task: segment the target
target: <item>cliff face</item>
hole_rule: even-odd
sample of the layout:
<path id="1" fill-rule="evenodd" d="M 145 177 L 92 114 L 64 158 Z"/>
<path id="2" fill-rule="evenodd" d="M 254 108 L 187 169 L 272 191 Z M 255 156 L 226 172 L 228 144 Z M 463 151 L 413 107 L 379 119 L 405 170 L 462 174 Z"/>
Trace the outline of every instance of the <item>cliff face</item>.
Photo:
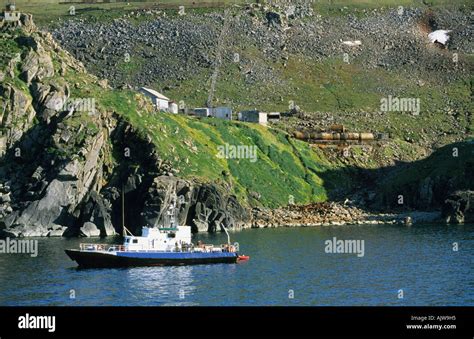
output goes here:
<path id="1" fill-rule="evenodd" d="M 222 225 L 232 228 L 242 227 L 248 220 L 248 214 L 235 198 L 216 185 L 175 178 L 169 165 L 159 157 L 151 143 L 111 109 L 86 99 L 81 102 L 72 96 L 75 90 L 95 86 L 104 93 L 110 91 L 105 82 L 87 74 L 83 66 L 55 43 L 50 34 L 37 31 L 29 16 L 23 16 L 20 25 L 1 27 L 1 44 L 6 47 L 2 60 L 0 75 L 2 82 L 0 86 L 1 128 L 0 144 L 2 153 L 0 168 L 0 230 L 3 236 L 109 235 L 121 232 L 121 192 L 124 188 L 126 208 L 125 219 L 127 228 L 138 234 L 142 226 L 160 223 L 172 193 L 183 197 L 179 217 L 181 222 L 186 222 L 194 227 L 194 231 L 217 231 Z M 71 73 L 82 82 L 70 83 Z"/>

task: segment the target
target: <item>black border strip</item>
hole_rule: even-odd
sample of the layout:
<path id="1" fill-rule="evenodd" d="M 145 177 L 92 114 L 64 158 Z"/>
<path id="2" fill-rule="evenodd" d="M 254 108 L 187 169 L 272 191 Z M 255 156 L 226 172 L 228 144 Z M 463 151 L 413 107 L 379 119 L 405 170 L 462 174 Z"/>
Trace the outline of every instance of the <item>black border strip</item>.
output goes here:
<path id="1" fill-rule="evenodd" d="M 229 336 L 277 336 L 285 334 L 291 337 L 304 336 L 313 337 L 322 335 L 332 337 L 384 336 L 397 337 L 415 336 L 432 337 L 461 337 L 472 338 L 474 333 L 474 313 L 472 307 L 0 307 L 0 338 L 23 337 L 127 337 L 132 338 L 148 336 L 158 337 Z M 46 329 L 18 329 L 19 316 L 30 315 L 48 316 L 55 315 L 56 331 L 50 334 Z M 456 329 L 434 329 L 408 330 L 406 324 L 427 324 L 456 324 Z M 411 316 L 420 316 L 435 317 L 423 322 L 412 320 Z M 455 320 L 437 320 L 437 316 L 454 316 Z"/>

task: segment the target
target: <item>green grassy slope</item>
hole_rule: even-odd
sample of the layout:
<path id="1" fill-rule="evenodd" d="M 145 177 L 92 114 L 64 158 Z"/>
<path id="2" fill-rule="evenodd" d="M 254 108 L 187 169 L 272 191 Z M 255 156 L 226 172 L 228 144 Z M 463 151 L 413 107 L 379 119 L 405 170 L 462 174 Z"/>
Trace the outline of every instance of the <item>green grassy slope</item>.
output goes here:
<path id="1" fill-rule="evenodd" d="M 70 2 L 57 0 L 15 0 L 16 5 L 24 11 L 33 14 L 37 23 L 41 25 L 46 25 L 59 19 L 67 21 L 70 17 L 70 7 L 74 6 L 76 16 L 89 20 L 111 20 L 121 16 L 125 13 L 135 11 L 139 9 L 157 8 L 158 9 L 178 9 L 178 6 L 184 6 L 188 9 L 193 9 L 202 10 L 220 8 L 234 4 L 240 5 L 253 2 L 244 0 L 206 0 L 202 1 L 188 0 L 141 0 L 135 1 L 131 0 L 123 1 L 118 0 L 114 3 L 90 3 L 90 1 L 75 0 Z M 454 1 L 450 0 L 317 0 L 313 2 L 313 9 L 319 14 L 325 16 L 334 16 L 352 14 L 356 15 L 363 10 L 397 8 L 398 6 L 423 8 L 452 7 L 457 7 L 471 4 L 471 0 L 458 0 Z M 4 7 L 8 0 L 0 0 L 0 6 Z"/>
<path id="2" fill-rule="evenodd" d="M 185 6 L 185 9 L 191 11 L 203 11 L 221 8 L 230 4 L 241 3 L 246 2 L 242 0 L 206 0 L 202 1 L 184 0 L 164 0 L 156 1 L 152 0 L 128 1 L 118 1 L 114 3 L 90 3 L 90 1 L 72 1 L 48 0 L 17 0 L 16 3 L 18 10 L 33 14 L 35 19 L 35 23 L 40 26 L 47 26 L 54 25 L 59 20 L 68 20 L 74 18 L 79 18 L 91 21 L 97 21 L 106 22 L 120 17 L 131 12 L 144 9 L 168 9 L 177 11 L 180 6 Z M 6 0 L 1 0 L 0 5 L 2 9 L 9 2 Z"/>
<path id="3" fill-rule="evenodd" d="M 307 144 L 299 141 L 289 141 L 284 133 L 254 124 L 231 122 L 210 118 L 202 119 L 175 115 L 143 112 L 139 115 L 135 111 L 127 109 L 121 113 L 128 121 L 152 138 L 160 155 L 180 170 L 179 175 L 183 177 L 228 184 L 237 196 L 252 203 L 252 197 L 257 197 L 263 205 L 273 207 L 287 204 L 292 194 L 296 203 L 303 203 L 326 200 L 328 192 L 323 181 L 317 174 L 334 168 L 319 151 L 312 151 Z M 218 157 L 218 146 L 234 145 L 257 146 L 257 159 L 228 159 Z"/>
<path id="4" fill-rule="evenodd" d="M 324 182 L 319 174 L 336 169 L 342 166 L 328 161 L 321 150 L 311 148 L 306 143 L 288 138 L 284 132 L 255 124 L 209 118 L 201 118 L 152 112 L 135 92 L 104 89 L 91 82 L 90 75 L 68 72 L 65 77 L 69 83 L 80 84 L 71 88 L 71 97 L 95 97 L 100 108 L 115 111 L 132 124 L 144 138 L 150 138 L 154 143 L 161 158 L 171 163 L 179 172 L 180 177 L 197 179 L 202 182 L 215 182 L 229 187 L 241 200 L 250 204 L 274 207 L 288 204 L 291 195 L 295 203 L 306 203 L 326 200 L 329 192 L 334 187 L 348 187 L 351 183 L 348 176 L 339 176 L 328 182 Z M 218 156 L 219 147 L 227 144 L 235 146 L 257 146 L 256 160 L 248 158 L 222 158 Z"/>

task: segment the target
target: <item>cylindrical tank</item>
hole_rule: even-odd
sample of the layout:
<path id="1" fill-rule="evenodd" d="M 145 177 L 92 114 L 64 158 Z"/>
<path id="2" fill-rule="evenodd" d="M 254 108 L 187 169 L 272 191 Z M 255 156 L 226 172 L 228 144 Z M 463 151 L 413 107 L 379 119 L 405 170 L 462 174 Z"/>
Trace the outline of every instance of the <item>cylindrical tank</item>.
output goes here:
<path id="1" fill-rule="evenodd" d="M 308 140 L 309 138 L 307 134 L 308 133 L 305 133 L 301 131 L 295 131 L 293 134 L 296 139 L 303 140 Z"/>
<path id="2" fill-rule="evenodd" d="M 332 140 L 332 133 L 322 132 L 318 132 L 316 133 L 311 133 L 312 138 L 316 140 Z"/>
<path id="3" fill-rule="evenodd" d="M 339 133 L 332 133 L 332 140 L 340 140 L 341 138 L 341 134 Z"/>
<path id="4" fill-rule="evenodd" d="M 321 134 L 321 139 L 324 140 L 332 140 L 332 133 L 328 133 L 324 132 L 319 134 Z"/>
<path id="5" fill-rule="evenodd" d="M 372 133 L 360 133 L 360 138 L 361 142 L 363 140 L 374 140 L 375 138 L 374 134 Z"/>
<path id="6" fill-rule="evenodd" d="M 348 133 L 347 134 L 347 140 L 359 140 L 360 135 L 358 134 L 360 133 L 350 132 Z"/>

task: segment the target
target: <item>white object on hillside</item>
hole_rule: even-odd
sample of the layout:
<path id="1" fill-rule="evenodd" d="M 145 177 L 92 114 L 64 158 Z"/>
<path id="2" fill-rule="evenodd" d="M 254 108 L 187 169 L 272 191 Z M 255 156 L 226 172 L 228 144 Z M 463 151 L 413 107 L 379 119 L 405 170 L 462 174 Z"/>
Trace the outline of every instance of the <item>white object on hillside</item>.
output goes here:
<path id="1" fill-rule="evenodd" d="M 342 43 L 346 45 L 351 47 L 360 46 L 362 44 L 360 40 L 356 40 L 352 41 L 343 41 Z"/>
<path id="2" fill-rule="evenodd" d="M 450 34 L 451 30 L 437 30 L 427 35 L 430 40 L 432 44 L 433 43 L 437 42 L 443 44 L 444 46 L 449 39 L 450 38 L 448 34 L 449 32 Z"/>
<path id="3" fill-rule="evenodd" d="M 152 89 L 144 87 L 140 87 L 139 92 L 140 92 L 151 99 L 156 109 L 159 110 L 169 111 L 169 107 L 170 99 L 162 94 Z"/>

